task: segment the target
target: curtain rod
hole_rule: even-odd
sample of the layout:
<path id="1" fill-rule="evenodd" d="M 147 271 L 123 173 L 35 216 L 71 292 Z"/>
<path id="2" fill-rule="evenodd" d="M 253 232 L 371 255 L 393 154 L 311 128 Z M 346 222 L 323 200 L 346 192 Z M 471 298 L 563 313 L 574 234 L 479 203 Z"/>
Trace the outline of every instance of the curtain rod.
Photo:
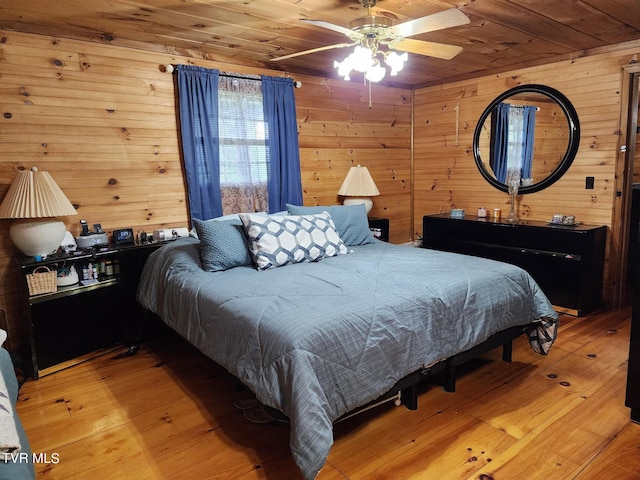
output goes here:
<path id="1" fill-rule="evenodd" d="M 513 108 L 518 108 L 533 107 L 530 105 L 518 105 L 505 102 Z M 540 107 L 539 106 L 535 106 L 536 111 L 540 111 Z"/>
<path id="2" fill-rule="evenodd" d="M 219 72 L 219 75 L 230 78 L 249 79 L 261 81 L 260 74 L 241 74 L 235 73 Z M 176 69 L 177 64 L 167 64 L 163 66 L 166 73 L 173 73 Z M 292 79 L 294 84 L 294 88 L 301 88 L 303 82 Z"/>

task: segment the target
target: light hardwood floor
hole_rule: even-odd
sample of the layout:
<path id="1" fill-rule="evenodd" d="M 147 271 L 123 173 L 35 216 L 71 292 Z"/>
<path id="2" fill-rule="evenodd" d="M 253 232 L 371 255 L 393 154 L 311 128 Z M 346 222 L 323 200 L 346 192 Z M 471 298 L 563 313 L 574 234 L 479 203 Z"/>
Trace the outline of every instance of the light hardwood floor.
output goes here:
<path id="1" fill-rule="evenodd" d="M 532 353 L 524 337 L 515 341 L 513 363 L 501 362 L 499 349 L 462 368 L 455 393 L 447 393 L 434 385 L 421 388 L 418 411 L 410 411 L 403 407 L 381 406 L 335 426 L 335 443 L 318 480 L 371 479 L 498 480 L 531 479 L 640 479 L 640 425 L 631 423 L 624 402 L 631 311 L 625 310 L 576 318 L 562 314 L 559 338 L 547 357 Z M 294 479 L 301 478 L 288 449 L 288 427 L 283 424 L 258 425 L 247 422 L 233 402 L 248 395 L 235 389 L 234 383 L 223 370 L 174 336 L 161 334 L 148 341 L 135 356 L 116 359 L 110 354 L 23 385 L 18 408 L 35 453 L 57 454 L 59 462 L 37 464 L 38 479 Z"/>

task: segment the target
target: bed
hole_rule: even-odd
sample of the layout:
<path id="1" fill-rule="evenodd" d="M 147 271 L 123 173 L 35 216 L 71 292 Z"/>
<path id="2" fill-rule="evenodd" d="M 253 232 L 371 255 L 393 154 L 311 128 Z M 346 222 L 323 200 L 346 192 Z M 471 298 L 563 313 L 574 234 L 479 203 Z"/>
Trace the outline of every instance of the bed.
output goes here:
<path id="1" fill-rule="evenodd" d="M 10 353 L 1 346 L 7 337 L 6 332 L 0 328 L 0 480 L 36 480 L 31 448 L 22 423 L 16 408 L 20 387 Z"/>
<path id="2" fill-rule="evenodd" d="M 367 228 L 366 241 L 354 245 L 349 232 L 349 219 L 334 211 L 336 233 L 347 240 L 346 251 L 318 259 L 259 270 L 249 241 L 250 256 L 235 266 L 212 271 L 204 249 L 222 240 L 208 234 L 204 225 L 214 225 L 214 220 L 197 224 L 200 239 L 184 238 L 166 245 L 154 252 L 145 264 L 138 292 L 138 302 L 252 390 L 260 402 L 283 413 L 290 421 L 290 450 L 305 479 L 314 479 L 326 461 L 333 439 L 333 423 L 353 410 L 376 400 L 404 379 L 474 349 L 498 333 L 534 323 L 535 327 L 529 334 L 530 345 L 537 353 L 546 354 L 557 334 L 557 313 L 533 279 L 522 269 L 502 262 L 433 250 L 388 244 L 373 238 Z M 231 220 L 222 229 L 233 235 L 250 235 L 246 224 Z"/>

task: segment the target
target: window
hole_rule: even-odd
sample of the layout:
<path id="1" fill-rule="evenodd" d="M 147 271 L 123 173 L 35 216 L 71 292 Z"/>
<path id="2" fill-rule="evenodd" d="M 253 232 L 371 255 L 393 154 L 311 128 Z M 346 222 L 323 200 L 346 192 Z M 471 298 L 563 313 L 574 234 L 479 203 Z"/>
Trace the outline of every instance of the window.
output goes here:
<path id="1" fill-rule="evenodd" d="M 180 129 L 190 214 L 194 218 L 205 220 L 229 213 L 260 211 L 282 211 L 288 203 L 299 205 L 302 200 L 298 138 L 293 79 L 264 76 L 247 79 L 229 75 L 220 75 L 218 71 L 190 65 L 177 65 L 177 85 Z"/>
<path id="2" fill-rule="evenodd" d="M 536 108 L 529 106 L 518 106 L 503 102 L 495 106 L 491 119 L 490 165 L 497 181 L 504 184 L 511 177 L 531 179 L 531 170 L 534 151 L 534 136 Z"/>
<path id="3" fill-rule="evenodd" d="M 264 119 L 264 114 L 261 82 L 257 80 L 228 77 L 220 77 L 218 92 L 218 119 L 220 159 L 220 184 L 224 214 L 261 210 L 268 210 L 267 181 L 268 177 L 267 166 L 268 159 L 267 136 L 268 129 Z"/>
<path id="4" fill-rule="evenodd" d="M 507 171 L 517 171 L 519 177 L 522 166 L 524 139 L 524 112 L 523 108 L 511 105 L 509 110 L 508 121 L 508 148 Z"/>
<path id="5" fill-rule="evenodd" d="M 236 186 L 248 184 L 267 183 L 267 130 L 264 117 L 261 87 L 261 82 L 253 80 L 221 77 L 219 85 L 219 108 L 218 112 L 219 124 L 220 159 L 220 180 L 222 186 Z"/>

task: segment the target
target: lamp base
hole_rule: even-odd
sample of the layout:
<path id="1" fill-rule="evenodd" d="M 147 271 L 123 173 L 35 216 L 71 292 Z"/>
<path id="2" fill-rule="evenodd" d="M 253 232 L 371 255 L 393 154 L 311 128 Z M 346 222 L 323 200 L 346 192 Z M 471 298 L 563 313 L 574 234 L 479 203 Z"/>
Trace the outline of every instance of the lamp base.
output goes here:
<path id="1" fill-rule="evenodd" d="M 24 255 L 32 257 L 38 256 L 45 257 L 55 252 L 60 247 L 66 231 L 66 227 L 63 222 L 55 218 L 39 218 L 37 219 L 24 219 L 18 220 L 11 225 L 9 229 L 9 236 L 14 244 Z"/>
<path id="2" fill-rule="evenodd" d="M 353 205 L 364 204 L 366 209 L 367 215 L 373 207 L 373 201 L 368 197 L 348 197 L 343 200 L 343 205 Z"/>

